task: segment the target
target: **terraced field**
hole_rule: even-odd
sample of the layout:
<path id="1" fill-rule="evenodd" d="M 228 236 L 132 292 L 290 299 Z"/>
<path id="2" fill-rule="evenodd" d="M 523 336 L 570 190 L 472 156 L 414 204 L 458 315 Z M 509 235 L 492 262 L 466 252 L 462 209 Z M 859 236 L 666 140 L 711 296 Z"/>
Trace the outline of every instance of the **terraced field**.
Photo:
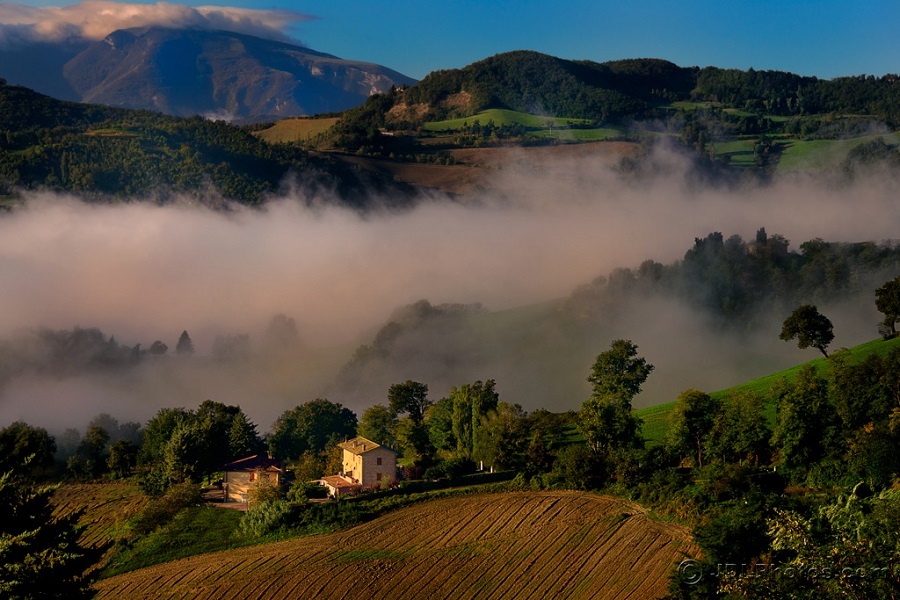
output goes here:
<path id="1" fill-rule="evenodd" d="M 147 503 L 146 497 L 136 485 L 124 483 L 89 483 L 85 484 L 65 484 L 59 487 L 53 496 L 54 516 L 65 516 L 78 512 L 83 512 L 78 523 L 85 527 L 80 537 L 80 541 L 83 545 L 94 548 L 99 548 L 122 537 L 125 522 L 144 508 Z"/>
<path id="2" fill-rule="evenodd" d="M 204 555 L 136 571 L 98 582 L 99 598 L 407 598 L 654 598 L 665 594 L 671 569 L 684 557 L 697 557 L 699 550 L 684 527 L 652 520 L 641 507 L 623 500 L 579 492 L 518 492 L 464 496 L 432 501 L 404 508 L 368 523 L 341 532 Z"/>

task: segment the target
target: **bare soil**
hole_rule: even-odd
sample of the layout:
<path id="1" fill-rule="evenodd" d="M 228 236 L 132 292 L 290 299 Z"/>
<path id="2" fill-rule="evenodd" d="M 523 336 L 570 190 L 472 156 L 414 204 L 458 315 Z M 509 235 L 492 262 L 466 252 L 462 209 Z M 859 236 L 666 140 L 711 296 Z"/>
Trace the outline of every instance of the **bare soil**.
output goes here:
<path id="1" fill-rule="evenodd" d="M 435 500 L 400 509 L 368 523 L 336 533 L 199 556 L 147 568 L 98 582 L 98 598 L 379 598 L 402 599 L 431 598 L 658 598 L 665 594 L 670 573 L 681 559 L 700 555 L 686 528 L 652 519 L 642 507 L 621 499 L 585 493 L 560 491 L 481 494 Z"/>

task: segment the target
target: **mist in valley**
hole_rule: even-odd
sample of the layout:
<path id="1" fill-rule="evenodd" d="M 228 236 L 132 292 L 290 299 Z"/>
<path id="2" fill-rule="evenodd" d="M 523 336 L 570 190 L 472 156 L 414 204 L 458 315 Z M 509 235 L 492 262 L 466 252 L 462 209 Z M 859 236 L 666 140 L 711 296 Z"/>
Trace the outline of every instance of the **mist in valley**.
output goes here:
<path id="1" fill-rule="evenodd" d="M 880 241 L 900 237 L 897 180 L 873 177 L 837 184 L 826 177 L 789 176 L 767 184 L 703 185 L 689 177 L 690 162 L 675 153 L 652 156 L 654 177 L 625 177 L 604 162 L 567 158 L 564 163 L 528 164 L 512 151 L 508 167 L 492 171 L 489 189 L 460 201 L 431 192 L 411 210 L 361 213 L 330 207 L 327 198 L 275 198 L 259 209 L 212 210 L 186 201 L 162 206 L 140 202 L 100 205 L 58 195 L 28 194 L 23 205 L 0 217 L 0 277 L 4 292 L 0 305 L 0 425 L 20 419 L 56 431 L 83 425 L 103 411 L 122 421 L 145 421 L 161 407 L 195 407 L 207 399 L 241 406 L 264 433 L 282 411 L 320 396 L 341 403 L 360 415 L 370 404 L 385 403 L 388 385 L 411 378 L 428 384 L 435 400 L 455 385 L 494 378 L 502 400 L 554 411 L 578 409 L 590 391 L 585 380 L 594 357 L 618 337 L 630 338 L 656 368 L 635 403 L 638 407 L 669 401 L 688 386 L 713 391 L 817 356 L 778 339 L 785 306 L 742 326 L 725 329 L 704 308 L 675 297 L 653 294 L 595 311 L 589 322 L 566 308 L 566 300 L 579 288 L 621 267 L 635 269 L 646 259 L 667 265 L 682 259 L 695 240 L 716 231 L 752 240 L 760 227 L 789 239 L 791 251 L 813 237 L 835 242 Z M 127 368 L 92 364 L 53 368 L 55 358 L 40 341 L 41 331 L 71 331 L 75 328 L 96 328 L 136 358 Z M 874 305 L 875 283 L 861 276 L 853 280 L 853 289 L 832 304 L 809 298 L 835 325 L 834 349 L 874 339 L 880 316 Z M 186 329 L 196 347 L 193 356 L 175 353 L 178 336 Z M 147 352 L 156 340 L 169 347 L 165 353 Z M 272 322 L 290 330 L 279 338 Z"/>

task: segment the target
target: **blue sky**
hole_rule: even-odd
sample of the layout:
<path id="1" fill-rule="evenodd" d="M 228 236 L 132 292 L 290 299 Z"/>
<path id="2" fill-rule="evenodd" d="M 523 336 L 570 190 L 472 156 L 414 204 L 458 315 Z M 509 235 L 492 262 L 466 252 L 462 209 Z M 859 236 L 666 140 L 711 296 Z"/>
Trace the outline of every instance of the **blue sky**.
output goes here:
<path id="1" fill-rule="evenodd" d="M 723 0 L 563 1 L 552 3 L 533 0 L 463 0 L 438 2 L 403 0 L 375 2 L 368 0 L 271 0 L 270 4 L 241 0 L 209 1 L 182 3 L 191 6 L 217 5 L 261 9 L 290 9 L 316 18 L 290 25 L 286 32 L 314 49 L 349 59 L 374 61 L 419 79 L 434 69 L 460 67 L 496 53 L 518 49 L 530 49 L 566 58 L 600 61 L 641 57 L 664 58 L 683 66 L 709 66 L 781 70 L 827 78 L 844 75 L 900 73 L 900 1 L 788 0 Z M 64 5 L 72 2 L 38 0 L 24 3 L 34 6 Z"/>

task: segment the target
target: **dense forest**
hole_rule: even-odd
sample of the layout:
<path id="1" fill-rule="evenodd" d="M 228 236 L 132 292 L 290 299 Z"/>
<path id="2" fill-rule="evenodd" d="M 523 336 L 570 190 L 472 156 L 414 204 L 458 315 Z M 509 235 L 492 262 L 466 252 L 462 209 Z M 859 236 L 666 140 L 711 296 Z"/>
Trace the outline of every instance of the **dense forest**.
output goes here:
<path id="1" fill-rule="evenodd" d="M 616 124 L 673 133 L 705 155 L 708 143 L 746 136 L 793 135 L 808 139 L 835 139 L 896 128 L 900 122 L 900 86 L 897 75 L 845 77 L 826 80 L 783 72 L 677 66 L 659 59 L 633 59 L 601 63 L 565 60 L 531 51 L 515 51 L 490 57 L 459 69 L 435 71 L 413 86 L 373 96 L 363 106 L 347 111 L 336 129 L 336 146 L 351 151 L 379 147 L 378 130 L 389 129 L 411 131 L 430 121 L 472 116 L 488 108 L 501 108 L 537 115 L 583 119 L 582 127 Z"/>
<path id="2" fill-rule="evenodd" d="M 373 201 L 403 204 L 409 201 L 409 190 L 379 176 L 290 146 L 265 144 L 244 129 L 223 122 L 199 118 L 178 118 L 147 111 L 120 109 L 54 100 L 24 88 L 0 83 L 0 194 L 22 189 L 74 192 L 83 197 L 98 199 L 124 198 L 166 201 L 180 194 L 215 203 L 221 198 L 256 206 L 288 184 L 310 195 L 329 195 L 349 206 L 364 209 Z"/>

